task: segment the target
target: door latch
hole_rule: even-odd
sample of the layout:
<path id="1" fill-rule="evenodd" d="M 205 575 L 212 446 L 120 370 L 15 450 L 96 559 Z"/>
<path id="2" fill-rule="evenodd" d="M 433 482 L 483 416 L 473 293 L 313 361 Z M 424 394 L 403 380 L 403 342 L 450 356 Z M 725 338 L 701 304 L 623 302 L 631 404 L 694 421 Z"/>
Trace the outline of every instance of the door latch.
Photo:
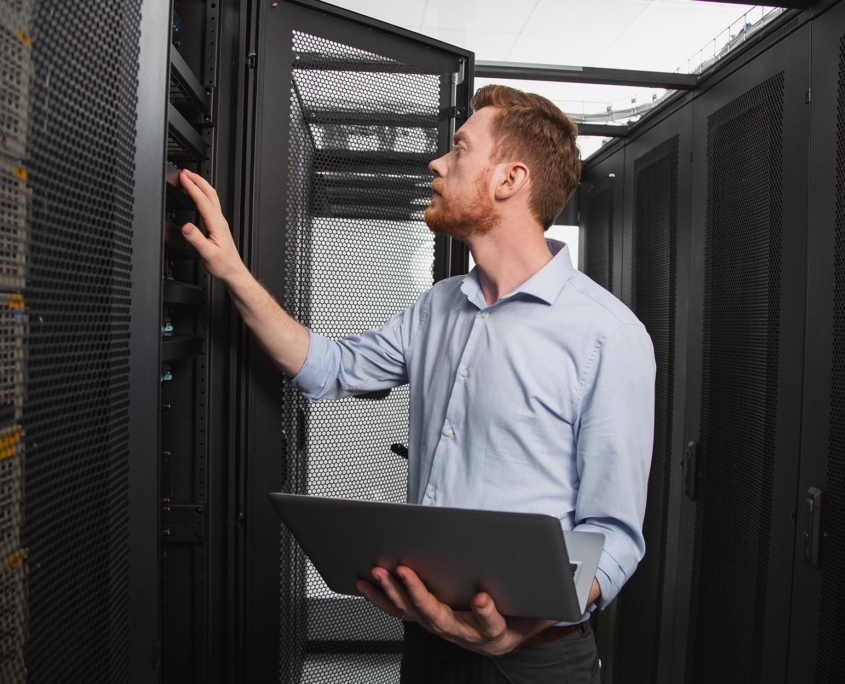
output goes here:
<path id="1" fill-rule="evenodd" d="M 806 518 L 804 535 L 805 547 L 805 560 L 818 569 L 820 565 L 821 525 L 822 491 L 815 487 L 810 487 L 805 497 L 804 502 Z"/>
<path id="2" fill-rule="evenodd" d="M 696 442 L 690 441 L 686 447 L 682 461 L 682 478 L 684 485 L 684 492 L 691 500 L 696 501 L 697 457 L 697 446 Z"/>

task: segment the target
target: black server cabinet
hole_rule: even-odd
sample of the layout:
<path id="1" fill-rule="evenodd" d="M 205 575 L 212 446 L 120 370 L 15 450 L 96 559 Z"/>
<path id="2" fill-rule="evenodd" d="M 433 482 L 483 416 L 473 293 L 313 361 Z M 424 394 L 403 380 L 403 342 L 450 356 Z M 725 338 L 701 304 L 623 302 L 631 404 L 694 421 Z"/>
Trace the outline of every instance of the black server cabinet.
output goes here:
<path id="1" fill-rule="evenodd" d="M 452 133 L 465 117 L 472 85 L 473 54 L 354 14 L 315 2 L 258 3 L 254 116 L 250 151 L 251 233 L 244 253 L 253 272 L 292 315 L 319 333 L 335 337 L 376 326 L 411 303 L 434 279 L 449 275 L 448 241 L 434 239 L 420 218 L 430 196 L 429 161 L 449 150 Z M 390 448 L 407 440 L 408 388 L 311 406 L 285 384 L 280 374 L 254 344 L 247 344 L 242 390 L 248 410 L 244 415 L 246 572 L 245 583 L 244 681 L 325 682 L 397 680 L 402 626 L 360 599 L 332 595 L 282 525 L 266 499 L 271 490 L 404 502 L 407 463 Z"/>
<path id="2" fill-rule="evenodd" d="M 842 581 L 845 556 L 845 387 L 843 381 L 845 350 L 845 148 L 845 5 L 839 4 L 813 23 L 812 90 L 810 137 L 810 157 L 807 312 L 801 468 L 796 494 L 797 512 L 788 682 L 826 684 L 840 681 L 845 667 L 845 650 L 841 647 L 845 628 L 845 588 Z"/>
<path id="3" fill-rule="evenodd" d="M 669 117 L 636 137 L 627 144 L 625 177 L 630 191 L 625 193 L 622 299 L 645 325 L 653 341 L 657 366 L 654 444 L 643 530 L 647 552 L 633 576 L 628 580 L 618 599 L 616 632 L 619 640 L 615 656 L 616 681 L 649 683 L 670 681 L 675 638 L 674 624 L 681 494 L 681 455 L 683 451 L 687 348 L 690 231 L 692 116 L 692 108 L 688 103 Z"/>
<path id="4" fill-rule="evenodd" d="M 693 103 L 693 173 L 689 367 L 685 440 L 691 443 L 685 461 L 678 599 L 679 617 L 673 680 L 693 683 L 718 681 L 781 682 L 786 672 L 792 581 L 795 495 L 800 443 L 803 340 L 805 300 L 808 154 L 807 150 L 810 29 L 805 25 L 702 94 Z"/>
<path id="5" fill-rule="evenodd" d="M 131 617 L 127 609 L 135 585 L 127 552 L 130 544 L 130 470 L 137 454 L 130 451 L 130 370 L 137 357 L 130 343 L 135 159 L 140 2 L 94 1 L 65 2 L 20 0 L 0 5 L 0 361 L 0 557 L 0 679 L 4 682 L 129 682 Z"/>
<path id="6" fill-rule="evenodd" d="M 624 192 L 625 148 L 620 146 L 605 159 L 585 170 L 579 189 L 580 234 L 579 243 L 579 269 L 600 285 L 615 295 L 621 298 Z"/>
<path id="7" fill-rule="evenodd" d="M 585 169 L 578 191 L 579 223 L 579 269 L 603 287 L 618 297 L 622 296 L 625 177 L 626 148 L 617 144 L 613 150 L 598 153 L 600 157 L 598 162 Z M 595 613 L 591 621 L 595 634 L 599 656 L 601 660 L 604 681 L 615 681 L 615 652 L 617 645 L 617 610 L 619 602 L 615 601 L 603 611 Z"/>

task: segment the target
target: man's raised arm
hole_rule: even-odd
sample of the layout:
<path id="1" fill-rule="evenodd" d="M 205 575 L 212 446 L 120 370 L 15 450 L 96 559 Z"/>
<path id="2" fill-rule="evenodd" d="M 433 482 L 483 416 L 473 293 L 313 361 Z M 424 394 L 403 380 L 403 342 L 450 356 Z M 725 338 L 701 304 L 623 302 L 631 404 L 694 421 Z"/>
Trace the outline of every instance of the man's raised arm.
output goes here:
<path id="1" fill-rule="evenodd" d="M 307 357 L 310 341 L 309 331 L 287 314 L 275 300 L 250 273 L 239 256 L 226 220 L 223 216 L 218 196 L 214 189 L 203 177 L 184 169 L 179 176 L 183 186 L 195 203 L 208 229 L 208 238 L 194 225 L 189 222 L 182 227 L 183 236 L 196 249 L 209 273 L 225 284 L 241 316 L 263 349 L 288 377 L 294 377 L 302 367 Z"/>

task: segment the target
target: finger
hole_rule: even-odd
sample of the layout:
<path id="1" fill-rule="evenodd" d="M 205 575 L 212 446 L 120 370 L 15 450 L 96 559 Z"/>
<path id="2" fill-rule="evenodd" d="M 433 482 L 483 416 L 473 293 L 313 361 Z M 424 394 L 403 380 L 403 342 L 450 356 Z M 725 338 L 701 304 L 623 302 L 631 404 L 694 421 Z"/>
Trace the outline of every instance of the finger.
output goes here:
<path id="1" fill-rule="evenodd" d="M 378 608 L 389 615 L 396 618 L 401 619 L 405 616 L 405 612 L 399 607 L 394 604 L 384 592 L 380 591 L 367 581 L 360 581 L 356 583 L 356 587 L 361 594 L 369 601 Z"/>
<path id="2" fill-rule="evenodd" d="M 415 618 L 416 612 L 410 599 L 401 583 L 396 580 L 388 571 L 379 567 L 373 569 L 372 574 L 378 585 L 384 593 L 392 602 L 406 617 Z"/>
<path id="3" fill-rule="evenodd" d="M 183 169 L 181 174 L 186 176 L 190 180 L 199 188 L 217 210 L 222 212 L 222 210 L 218 194 L 212 185 L 201 175 L 194 173 L 187 169 Z"/>
<path id="4" fill-rule="evenodd" d="M 487 593 L 481 592 L 474 597 L 471 603 L 471 609 L 477 620 L 477 624 L 478 632 L 483 636 L 489 638 L 497 638 L 506 630 L 507 626 L 505 619 L 498 611 L 493 600 Z"/>
<path id="5" fill-rule="evenodd" d="M 188 243 L 192 245 L 203 258 L 210 246 L 210 242 L 200 230 L 197 226 L 192 223 L 187 223 L 182 226 L 181 230 L 182 234 Z"/>
<path id="6" fill-rule="evenodd" d="M 183 171 L 180 175 L 180 180 L 184 188 L 195 204 L 203 218 L 210 227 L 219 211 L 212 202 L 188 174 L 188 172 Z"/>
<path id="7" fill-rule="evenodd" d="M 396 574 L 402 582 L 404 592 L 408 597 L 413 610 L 421 617 L 439 630 L 448 631 L 449 627 L 455 624 L 453 613 L 449 607 L 442 603 L 432 594 L 428 590 L 423 582 L 412 569 L 401 566 L 396 569 Z"/>

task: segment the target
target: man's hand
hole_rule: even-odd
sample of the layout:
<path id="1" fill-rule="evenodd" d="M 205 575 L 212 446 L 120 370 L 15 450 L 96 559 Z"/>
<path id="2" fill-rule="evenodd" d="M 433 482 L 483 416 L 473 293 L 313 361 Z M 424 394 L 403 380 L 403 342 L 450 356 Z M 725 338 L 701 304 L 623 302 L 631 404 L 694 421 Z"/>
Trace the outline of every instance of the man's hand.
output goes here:
<path id="1" fill-rule="evenodd" d="M 489 656 L 501 656 L 511 651 L 528 638 L 549 626 L 556 624 L 554 620 L 505 617 L 498 612 L 491 597 L 485 593 L 478 593 L 471 602 L 471 611 L 455 611 L 439 601 L 429 592 L 414 571 L 401 565 L 395 571 L 398 581 L 384 568 L 373 568 L 372 575 L 379 590 L 368 582 L 360 581 L 355 585 L 365 597 L 380 609 L 394 617 L 418 623 L 428 631 L 465 649 Z"/>
<path id="2" fill-rule="evenodd" d="M 187 241 L 195 247 L 208 272 L 225 284 L 244 321 L 267 354 L 288 377 L 295 377 L 306 360 L 310 342 L 309 332 L 286 313 L 266 290 L 252 276 L 240 258 L 227 223 L 223 215 L 218 195 L 212 186 L 202 177 L 184 169 L 180 175 L 181 183 L 195 203 L 208 229 L 208 238 L 194 225 L 189 222 L 182 227 L 182 232 Z"/>
<path id="3" fill-rule="evenodd" d="M 594 577 L 591 589 L 587 603 L 587 607 L 588 606 L 596 602 L 600 598 L 601 594 L 601 590 L 598 582 Z"/>
<path id="4" fill-rule="evenodd" d="M 208 231 L 208 238 L 192 223 L 186 223 L 182 228 L 182 233 L 186 240 L 196 249 L 209 273 L 213 276 L 228 284 L 247 270 L 242 261 L 235 245 L 227 222 L 223 215 L 218 195 L 212 186 L 202 176 L 183 169 L 180 174 L 180 182 L 196 205 L 204 221 Z"/>

